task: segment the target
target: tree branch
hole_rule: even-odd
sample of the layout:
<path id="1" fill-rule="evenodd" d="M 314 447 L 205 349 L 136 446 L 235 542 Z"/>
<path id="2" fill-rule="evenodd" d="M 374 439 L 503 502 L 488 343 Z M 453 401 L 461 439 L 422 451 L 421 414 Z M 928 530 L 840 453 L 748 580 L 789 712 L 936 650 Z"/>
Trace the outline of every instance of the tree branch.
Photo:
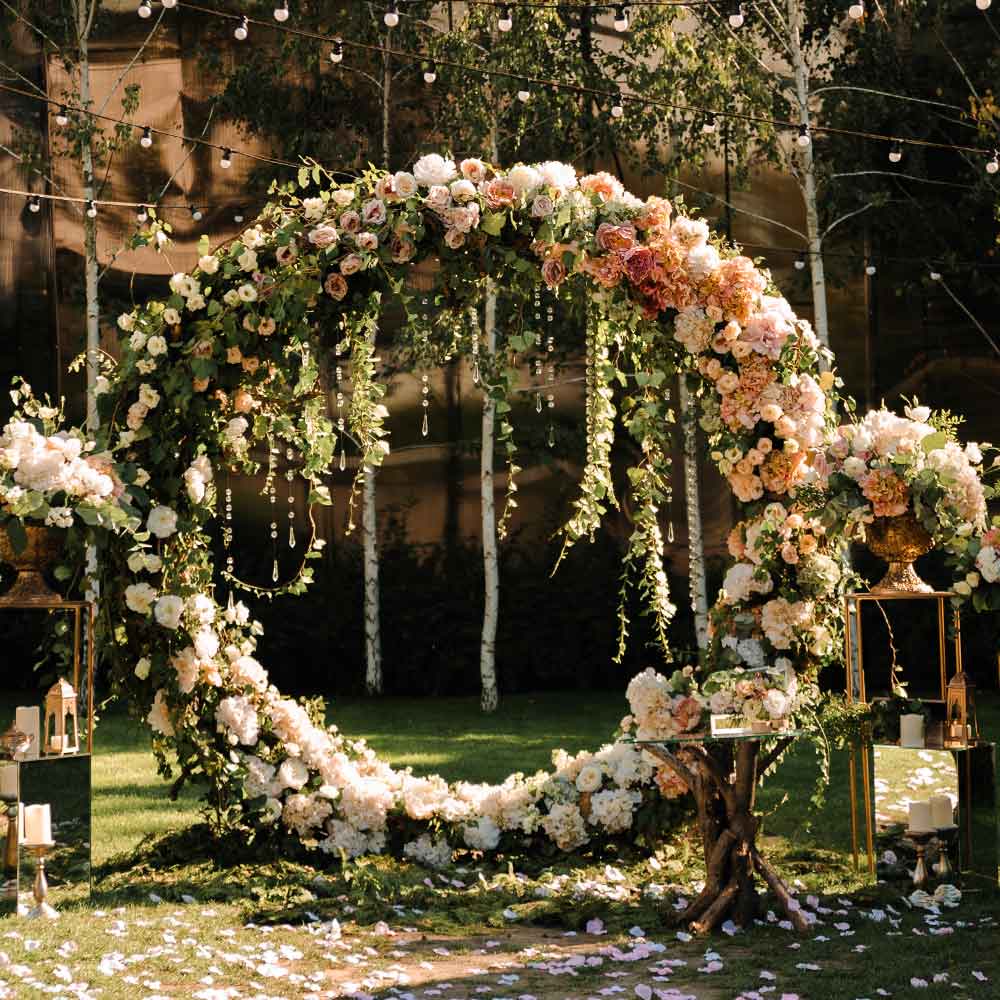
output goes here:
<path id="1" fill-rule="evenodd" d="M 958 184 L 953 182 L 941 181 L 908 174 L 885 170 L 861 170 L 834 174 L 830 176 L 835 179 L 840 178 L 875 175 L 873 176 L 887 176 L 895 178 L 901 178 L 925 183 L 968 190 L 972 190 L 974 185 Z"/>
<path id="2" fill-rule="evenodd" d="M 778 740 L 772 748 L 757 761 L 757 774 L 760 775 L 767 771 L 768 768 L 774 764 L 794 741 L 793 737 L 789 737 Z"/>
<path id="3" fill-rule="evenodd" d="M 674 753 L 665 749 L 661 744 L 641 744 L 640 749 L 652 755 L 670 767 L 692 792 L 697 788 L 699 781 L 698 776 L 676 757 Z"/>
<path id="4" fill-rule="evenodd" d="M 178 165 L 165 182 L 156 201 L 161 200 L 178 174 L 190 158 L 198 145 L 192 144 L 183 157 Z M 212 104 L 201 132 L 199 138 L 204 138 L 208 130 L 217 106 L 217 99 Z"/>
<path id="5" fill-rule="evenodd" d="M 997 343 L 979 321 L 951 289 L 942 276 L 937 283 L 941 286 L 970 321 L 988 342 L 995 352 L 1000 356 L 1000 348 Z"/>
<path id="6" fill-rule="evenodd" d="M 844 91 L 857 92 L 899 100 L 907 102 L 942 107 L 954 110 L 963 111 L 964 109 L 959 106 L 945 102 L 913 97 L 880 90 L 876 89 L 851 85 L 828 85 L 811 90 L 810 98 L 823 93 L 833 91 Z"/>
<path id="7" fill-rule="evenodd" d="M 804 241 L 807 239 L 806 235 L 793 227 L 780 222 L 772 218 L 741 208 L 721 197 L 705 190 L 674 178 L 672 182 L 690 190 L 703 194 L 715 201 L 740 213 L 785 230 L 797 236 Z"/>
<path id="8" fill-rule="evenodd" d="M 820 242 L 826 239 L 830 232 L 839 225 L 847 220 L 875 207 L 874 203 L 869 202 L 863 206 L 844 215 L 833 221 L 823 232 L 820 237 Z"/>
<path id="9" fill-rule="evenodd" d="M 99 110 L 98 114 L 103 114 L 107 108 L 115 92 L 142 54 L 156 33 L 166 13 L 166 8 L 161 8 L 159 15 L 148 34 L 113 84 Z"/>

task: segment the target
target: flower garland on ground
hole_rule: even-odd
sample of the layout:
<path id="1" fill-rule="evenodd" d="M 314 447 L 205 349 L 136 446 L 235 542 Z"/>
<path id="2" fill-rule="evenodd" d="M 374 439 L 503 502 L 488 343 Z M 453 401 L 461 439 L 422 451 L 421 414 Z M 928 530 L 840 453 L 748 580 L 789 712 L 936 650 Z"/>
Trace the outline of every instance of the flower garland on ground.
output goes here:
<path id="1" fill-rule="evenodd" d="M 798 319 L 755 263 L 713 238 L 705 222 L 677 214 L 664 198 L 638 200 L 604 172 L 579 178 L 572 166 L 553 162 L 501 170 L 476 159 L 453 161 L 432 153 L 397 174 L 373 171 L 351 185 L 339 184 L 317 166 L 305 167 L 239 238 L 211 254 L 204 245 L 196 271 L 171 278 L 169 297 L 121 315 L 122 359 L 102 382 L 100 446 L 115 457 L 116 472 L 142 521 L 139 531 L 110 538 L 102 570 L 105 635 L 113 645 L 115 690 L 150 721 L 163 775 L 202 781 L 215 827 L 280 831 L 290 844 L 348 856 L 389 849 L 439 864 L 456 848 L 483 850 L 533 838 L 570 851 L 598 838 L 636 835 L 653 804 L 681 796 L 685 787 L 627 743 L 571 758 L 557 751 L 551 773 L 512 776 L 500 786 L 454 784 L 391 768 L 364 745 L 323 724 L 320 708 L 282 697 L 256 656 L 260 629 L 243 603 L 218 600 L 208 526 L 218 512 L 220 469 L 257 470 L 253 443 L 297 451 L 313 502 L 329 502 L 321 481 L 340 442 L 319 385 L 319 354 L 336 346 L 351 356 L 354 386 L 346 428 L 362 449 L 362 465 L 379 465 L 388 451 L 385 408 L 374 378 L 374 331 L 386 295 L 400 301 L 408 321 L 454 344 L 454 322 L 429 324 L 406 280 L 410 266 L 424 259 L 436 262 L 435 308 L 451 317 L 465 314 L 492 281 L 509 301 L 527 303 L 541 280 L 555 295 L 586 297 L 588 357 L 588 464 L 566 536 L 567 545 L 594 533 L 613 495 L 609 458 L 617 406 L 643 457 L 630 472 L 636 529 L 628 554 L 661 633 L 672 614 L 656 512 L 669 491 L 669 378 L 686 372 L 716 462 L 747 514 L 729 539 L 735 563 L 712 615 L 712 646 L 702 687 L 690 667 L 668 679 L 649 671 L 632 681 L 623 731 L 655 736 L 702 730 L 707 706 L 784 718 L 815 701 L 815 675 L 838 647 L 842 540 L 813 517 L 796 495 L 818 478 L 813 456 L 836 431 L 836 379 L 808 324 Z M 523 329 L 518 342 L 531 347 L 531 330 Z"/>

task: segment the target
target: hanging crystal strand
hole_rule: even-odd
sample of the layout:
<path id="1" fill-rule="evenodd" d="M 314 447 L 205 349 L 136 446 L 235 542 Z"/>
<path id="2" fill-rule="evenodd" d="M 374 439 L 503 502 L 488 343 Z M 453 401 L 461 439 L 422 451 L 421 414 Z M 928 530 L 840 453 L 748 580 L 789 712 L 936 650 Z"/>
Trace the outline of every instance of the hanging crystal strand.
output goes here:
<path id="1" fill-rule="evenodd" d="M 549 412 L 548 447 L 554 447 L 555 441 L 555 435 L 553 413 L 555 406 L 554 388 L 555 376 L 555 368 L 553 356 L 555 348 L 553 335 L 549 334 L 546 339 L 546 353 L 549 360 L 547 368 L 547 394 L 546 399 Z M 548 322 L 552 321 L 551 311 L 548 316 Z"/>
<path id="2" fill-rule="evenodd" d="M 472 353 L 472 378 L 475 385 L 479 385 L 481 377 L 479 362 L 479 342 L 478 329 L 473 329 L 471 349 Z"/>
<path id="3" fill-rule="evenodd" d="M 265 488 L 271 508 L 270 535 L 272 542 L 273 558 L 272 581 L 277 582 L 279 578 L 279 566 L 277 552 L 277 540 L 278 536 L 275 506 L 277 502 L 277 491 L 275 483 L 275 472 L 277 460 L 278 449 L 273 443 L 269 442 L 268 473 Z"/>
<path id="4" fill-rule="evenodd" d="M 672 486 L 669 493 L 669 499 L 668 516 L 669 518 L 667 536 L 667 540 L 669 544 L 673 544 L 675 540 L 674 522 L 673 515 L 673 502 L 674 498 Z M 668 386 L 663 389 L 665 401 L 669 403 L 671 399 L 671 388 Z"/>
<path id="5" fill-rule="evenodd" d="M 224 547 L 227 551 L 226 560 L 226 571 L 231 577 L 234 572 L 234 557 L 232 552 L 233 532 L 233 516 L 232 491 L 230 484 L 229 474 L 227 472 L 227 484 L 225 490 L 224 526 L 222 534 Z"/>
<path id="6" fill-rule="evenodd" d="M 543 378 L 543 364 L 540 358 L 534 361 L 534 377 L 540 383 Z M 535 411 L 539 414 L 543 412 L 543 404 L 542 395 L 540 389 L 536 389 L 535 394 Z"/>
<path id="7" fill-rule="evenodd" d="M 429 394 L 429 377 L 426 373 L 421 376 L 421 393 L 422 397 L 421 404 L 423 411 L 422 425 L 421 430 L 422 436 L 427 437 L 429 430 L 428 412 L 429 402 L 428 396 Z"/>
<path id="8" fill-rule="evenodd" d="M 342 350 L 339 343 L 336 349 L 337 362 L 335 369 L 335 381 L 337 412 L 337 427 L 341 445 L 341 452 L 339 462 L 339 470 L 343 472 L 346 468 L 346 453 L 345 422 L 343 414 L 344 398 L 342 388 L 343 370 L 340 361 Z"/>
<path id="9" fill-rule="evenodd" d="M 295 476 L 295 472 L 291 464 L 295 457 L 295 453 L 290 446 L 286 450 L 286 460 L 290 463 L 285 475 L 288 486 L 288 493 L 287 497 L 288 509 L 287 513 L 288 521 L 288 545 L 290 549 L 295 549 L 296 545 L 296 540 L 294 528 L 294 521 L 295 517 L 294 504 L 295 499 L 293 484 Z"/>

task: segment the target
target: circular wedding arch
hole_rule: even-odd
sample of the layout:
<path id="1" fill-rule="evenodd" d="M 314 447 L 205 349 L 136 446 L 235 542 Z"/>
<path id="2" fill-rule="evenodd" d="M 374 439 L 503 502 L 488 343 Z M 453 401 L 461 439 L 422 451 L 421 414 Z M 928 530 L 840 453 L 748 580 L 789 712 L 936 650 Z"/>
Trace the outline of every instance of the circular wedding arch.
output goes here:
<path id="1" fill-rule="evenodd" d="M 580 491 L 564 533 L 568 545 L 591 536 L 614 498 L 610 456 L 616 425 L 634 438 L 641 458 L 628 472 L 634 528 L 627 557 L 662 636 L 671 615 L 658 513 L 670 492 L 670 441 L 675 415 L 669 388 L 678 372 L 685 380 L 715 461 L 744 511 L 730 548 L 791 519 L 799 537 L 816 526 L 793 513 L 795 492 L 810 478 L 811 457 L 837 424 L 837 395 L 827 353 L 772 286 L 768 273 L 662 198 L 637 199 L 605 172 L 584 176 L 558 162 L 502 168 L 430 154 L 395 175 L 373 170 L 347 185 L 308 163 L 240 237 L 211 253 L 204 244 L 197 270 L 170 279 L 170 295 L 122 315 L 121 359 L 101 382 L 99 445 L 113 451 L 134 506 L 144 513 L 140 532 L 101 537 L 101 607 L 115 690 L 151 724 L 162 772 L 204 784 L 208 816 L 215 830 L 268 827 L 290 845 L 347 857 L 390 850 L 433 864 L 445 861 L 456 848 L 490 851 L 510 841 L 537 837 L 569 851 L 601 838 L 635 836 L 657 806 L 685 789 L 632 745 L 620 742 L 574 758 L 557 751 L 552 772 L 510 778 L 499 786 L 456 784 L 393 769 L 366 746 L 325 725 L 313 706 L 282 696 L 255 656 L 259 628 L 221 579 L 209 526 L 223 511 L 222 469 L 257 470 L 253 441 L 293 456 L 313 502 L 324 502 L 323 481 L 347 432 L 361 450 L 359 469 L 380 464 L 388 449 L 373 345 L 380 314 L 391 306 L 423 351 L 477 354 L 486 393 L 503 409 L 511 372 L 542 340 L 529 305 L 539 291 L 558 297 L 581 318 L 587 352 L 587 453 Z M 759 629 L 764 594 L 784 619 L 760 646 L 804 690 L 834 654 L 840 627 L 839 581 L 807 579 L 801 565 L 742 562 L 711 612 L 712 642 L 700 675 L 681 670 L 668 688 L 649 670 L 629 687 L 639 726 L 659 711 L 679 713 L 698 724 L 695 685 L 726 665 L 742 638 Z M 343 429 L 331 418 L 321 375 L 323 358 L 336 352 L 350 361 L 352 388 Z M 487 300 L 483 324 L 502 322 L 507 335 L 496 357 L 480 345 L 479 306 Z M 434 276 L 432 292 L 415 290 L 410 276 L 421 261 Z M 841 541 L 816 529 L 813 547 L 834 554 Z"/>

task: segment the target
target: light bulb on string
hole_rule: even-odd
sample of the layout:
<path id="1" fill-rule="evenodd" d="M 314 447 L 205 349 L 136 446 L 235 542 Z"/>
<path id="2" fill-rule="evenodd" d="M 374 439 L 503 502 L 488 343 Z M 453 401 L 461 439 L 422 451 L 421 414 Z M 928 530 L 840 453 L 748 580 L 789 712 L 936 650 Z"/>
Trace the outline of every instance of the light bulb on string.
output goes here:
<path id="1" fill-rule="evenodd" d="M 436 82 L 437 76 L 435 63 L 431 62 L 424 65 L 423 78 L 426 84 L 430 85 Z"/>
<path id="2" fill-rule="evenodd" d="M 190 213 L 192 220 L 196 222 L 200 222 L 203 218 L 203 213 L 199 207 L 195 206 L 190 206 Z"/>
<path id="3" fill-rule="evenodd" d="M 220 168 L 227 170 L 232 166 L 232 152 L 230 148 L 226 148 L 222 151 L 222 155 L 220 159 Z"/>
<path id="4" fill-rule="evenodd" d="M 142 0 L 137 10 L 138 16 L 143 19 L 148 19 L 152 14 L 152 8 L 148 0 Z"/>
<path id="5" fill-rule="evenodd" d="M 508 5 L 501 6 L 499 19 L 497 25 L 498 29 L 502 32 L 509 32 L 513 26 L 512 8 Z"/>
<path id="6" fill-rule="evenodd" d="M 990 8 L 992 0 L 976 0 L 976 6 L 980 11 L 984 11 Z"/>
<path id="7" fill-rule="evenodd" d="M 616 31 L 623 33 L 629 30 L 630 23 L 627 8 L 624 4 L 617 4 L 614 9 L 614 20 L 613 25 Z"/>
<path id="8" fill-rule="evenodd" d="M 859 20 L 865 15 L 865 8 L 862 0 L 856 0 L 852 2 L 848 8 L 848 16 L 854 20 Z"/>
<path id="9" fill-rule="evenodd" d="M 801 123 L 798 129 L 798 134 L 795 141 L 798 146 L 803 149 L 809 147 L 811 143 L 811 138 L 809 128 L 806 123 Z"/>
<path id="10" fill-rule="evenodd" d="M 522 89 L 517 91 L 517 99 L 523 103 L 527 103 L 531 97 L 531 91 L 526 89 Z"/>
<path id="11" fill-rule="evenodd" d="M 800 271 L 805 269 L 806 265 L 805 257 L 800 255 L 794 262 L 795 269 Z"/>
<path id="12" fill-rule="evenodd" d="M 147 207 L 144 205 L 140 205 L 136 213 L 136 218 L 139 223 L 144 223 L 149 219 Z"/>
<path id="13" fill-rule="evenodd" d="M 249 32 L 249 24 L 248 17 L 244 15 L 241 17 L 240 22 L 234 30 L 234 37 L 239 41 L 244 41 L 247 39 Z"/>
<path id="14" fill-rule="evenodd" d="M 895 141 L 891 144 L 888 156 L 890 162 L 895 164 L 900 162 L 903 154 L 901 144 L 897 141 Z"/>
<path id="15" fill-rule="evenodd" d="M 66 107 L 61 105 L 55 116 L 56 124 L 61 127 L 65 127 L 69 123 L 69 119 Z"/>
<path id="16" fill-rule="evenodd" d="M 276 21 L 280 23 L 284 23 L 289 19 L 290 13 L 288 4 L 288 0 L 282 0 L 281 4 L 273 9 L 273 16 Z"/>
<path id="17" fill-rule="evenodd" d="M 624 108 L 620 92 L 614 99 L 611 108 L 611 116 L 616 119 L 621 119 L 624 115 Z"/>
<path id="18" fill-rule="evenodd" d="M 30 212 L 37 214 L 41 209 L 41 204 L 39 198 L 33 194 L 28 200 L 28 208 Z"/>
<path id="19" fill-rule="evenodd" d="M 865 274 L 870 277 L 875 275 L 877 272 L 877 268 L 875 264 L 868 262 L 865 267 Z"/>
<path id="20" fill-rule="evenodd" d="M 737 2 L 732 5 L 731 13 L 728 16 L 728 22 L 732 28 L 737 29 L 743 26 L 745 22 L 745 11 L 742 3 Z"/>
<path id="21" fill-rule="evenodd" d="M 399 23 L 399 15 L 396 0 L 389 0 L 386 11 L 383 16 L 383 21 L 387 28 L 395 28 Z"/>
<path id="22" fill-rule="evenodd" d="M 942 277 L 941 273 L 933 270 L 929 272 L 929 276 L 931 281 L 937 282 L 941 281 Z"/>
<path id="23" fill-rule="evenodd" d="M 86 203 L 86 216 L 92 219 L 96 218 L 98 213 L 96 203 L 92 200 L 88 200 Z"/>
<path id="24" fill-rule="evenodd" d="M 705 134 L 712 134 L 716 132 L 717 128 L 717 120 L 715 114 L 707 114 L 703 121 L 701 130 Z"/>
<path id="25" fill-rule="evenodd" d="M 343 59 L 343 44 L 341 39 L 337 38 L 333 43 L 333 47 L 329 55 L 329 58 L 332 63 L 337 64 L 341 63 Z"/>
<path id="26" fill-rule="evenodd" d="M 242 224 L 245 219 L 245 215 L 241 212 L 237 212 L 233 217 L 234 222 L 238 225 Z"/>
<path id="27" fill-rule="evenodd" d="M 161 4 L 163 8 L 167 9 L 171 9 L 175 8 L 177 4 L 177 0 L 161 0 Z"/>
<path id="28" fill-rule="evenodd" d="M 991 158 L 987 163 L 985 167 L 987 173 L 994 176 L 1000 169 L 1000 155 L 997 150 L 994 150 Z"/>
<path id="29" fill-rule="evenodd" d="M 141 147 L 148 149 L 153 145 L 153 136 L 150 126 L 144 127 L 142 135 L 139 141 Z"/>

